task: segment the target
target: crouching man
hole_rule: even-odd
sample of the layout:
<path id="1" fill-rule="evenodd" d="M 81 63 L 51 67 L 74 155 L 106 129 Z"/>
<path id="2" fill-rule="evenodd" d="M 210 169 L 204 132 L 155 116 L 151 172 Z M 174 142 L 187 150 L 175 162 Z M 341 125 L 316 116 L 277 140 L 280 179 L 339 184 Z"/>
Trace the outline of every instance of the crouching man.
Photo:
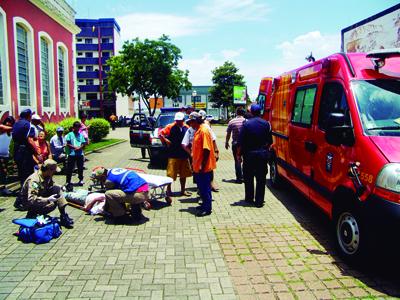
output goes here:
<path id="1" fill-rule="evenodd" d="M 113 216 L 115 224 L 124 224 L 132 222 L 139 222 L 143 223 L 149 220 L 142 213 L 141 204 L 148 200 L 148 195 L 149 187 L 146 181 L 139 176 L 134 171 L 120 168 L 115 168 L 108 170 L 104 168 L 98 168 L 93 175 L 105 185 L 106 189 L 105 195 L 106 199 L 105 210 Z M 130 204 L 131 208 L 130 213 L 130 217 L 125 204 Z"/>
<path id="2" fill-rule="evenodd" d="M 26 218 L 35 218 L 40 215 L 46 215 L 53 211 L 58 207 L 60 214 L 60 225 L 61 225 L 67 228 L 72 228 L 74 222 L 68 215 L 65 210 L 67 203 L 64 197 L 60 186 L 54 184 L 53 179 L 54 174 L 61 171 L 55 160 L 50 159 L 45 160 L 40 169 L 28 177 L 24 183 L 19 196 L 21 203 L 24 203 L 28 209 Z"/>

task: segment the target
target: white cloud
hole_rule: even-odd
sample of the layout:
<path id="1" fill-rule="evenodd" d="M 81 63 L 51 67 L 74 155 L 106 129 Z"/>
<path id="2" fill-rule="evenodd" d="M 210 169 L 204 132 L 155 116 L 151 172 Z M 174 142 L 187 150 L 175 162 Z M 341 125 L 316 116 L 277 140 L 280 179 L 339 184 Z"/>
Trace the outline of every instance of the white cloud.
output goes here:
<path id="1" fill-rule="evenodd" d="M 169 14 L 147 13 L 134 13 L 116 18 L 121 28 L 121 36 L 122 40 L 126 40 L 138 37 L 142 39 L 147 38 L 154 39 L 160 37 L 163 33 L 171 37 L 177 37 L 193 35 L 205 30 L 206 26 L 203 25 L 201 20 L 194 18 L 178 16 Z"/>
<path id="2" fill-rule="evenodd" d="M 196 7 L 196 10 L 201 14 L 217 22 L 234 22 L 247 20 L 257 20 L 264 19 L 268 12 L 270 11 L 269 7 L 265 4 L 255 0 L 209 0 Z"/>
<path id="3" fill-rule="evenodd" d="M 210 53 L 205 53 L 202 57 L 198 58 L 188 59 L 183 58 L 179 64 L 179 68 L 189 70 L 189 79 L 193 85 L 210 85 L 212 82 L 212 70 L 219 66 L 223 64 L 223 61 L 214 59 Z"/>
<path id="4" fill-rule="evenodd" d="M 236 57 L 241 56 L 239 55 L 245 51 L 245 49 L 243 48 L 241 48 L 236 50 L 232 49 L 225 49 L 221 51 L 222 57 L 223 55 L 224 60 L 231 60 Z"/>

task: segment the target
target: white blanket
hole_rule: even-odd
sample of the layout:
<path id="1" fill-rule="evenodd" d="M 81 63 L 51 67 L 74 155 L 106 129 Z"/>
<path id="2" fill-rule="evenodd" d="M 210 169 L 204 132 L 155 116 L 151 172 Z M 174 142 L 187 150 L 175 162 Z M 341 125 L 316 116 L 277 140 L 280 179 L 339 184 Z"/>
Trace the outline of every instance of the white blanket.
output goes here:
<path id="1" fill-rule="evenodd" d="M 173 179 L 169 177 L 165 176 L 154 175 L 141 173 L 137 173 L 137 175 L 138 175 L 142 178 L 148 183 L 150 188 L 159 187 L 164 185 L 169 184 L 173 182 Z"/>

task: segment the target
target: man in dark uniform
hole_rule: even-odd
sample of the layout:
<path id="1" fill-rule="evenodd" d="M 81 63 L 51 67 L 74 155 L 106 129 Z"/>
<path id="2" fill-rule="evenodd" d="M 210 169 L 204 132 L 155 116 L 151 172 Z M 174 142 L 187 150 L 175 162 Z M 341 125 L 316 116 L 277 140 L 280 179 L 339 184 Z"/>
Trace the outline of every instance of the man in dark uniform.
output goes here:
<path id="1" fill-rule="evenodd" d="M 35 133 L 34 129 L 31 125 L 30 120 L 31 122 L 32 113 L 30 109 L 26 109 L 20 113 L 20 118 L 13 126 L 12 132 L 12 136 L 14 143 L 14 159 L 17 165 L 19 179 L 21 188 L 26 180 L 34 171 L 34 165 L 33 154 L 35 149 L 35 145 L 33 139 L 35 137 Z M 13 206 L 19 209 L 23 210 L 25 209 L 18 196 Z"/>
<path id="2" fill-rule="evenodd" d="M 271 128 L 270 123 L 260 118 L 261 108 L 258 104 L 252 104 L 250 110 L 253 117 L 244 123 L 239 135 L 238 161 L 243 155 L 243 174 L 245 186 L 245 201 L 249 203 L 254 203 L 256 207 L 262 207 L 264 204 L 264 199 L 266 180 L 266 176 L 268 172 L 268 149 L 272 142 Z M 254 198 L 254 176 L 256 179 L 256 192 Z"/>

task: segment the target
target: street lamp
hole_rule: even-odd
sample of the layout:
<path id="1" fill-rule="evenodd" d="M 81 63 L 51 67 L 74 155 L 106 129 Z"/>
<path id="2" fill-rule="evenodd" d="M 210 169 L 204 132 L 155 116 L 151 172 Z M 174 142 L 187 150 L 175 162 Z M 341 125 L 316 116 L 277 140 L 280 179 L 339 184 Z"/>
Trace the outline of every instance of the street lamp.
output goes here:
<path id="1" fill-rule="evenodd" d="M 192 99 L 193 107 L 194 111 L 196 108 L 195 97 L 197 96 L 197 92 L 198 91 L 194 90 L 192 92 Z"/>

